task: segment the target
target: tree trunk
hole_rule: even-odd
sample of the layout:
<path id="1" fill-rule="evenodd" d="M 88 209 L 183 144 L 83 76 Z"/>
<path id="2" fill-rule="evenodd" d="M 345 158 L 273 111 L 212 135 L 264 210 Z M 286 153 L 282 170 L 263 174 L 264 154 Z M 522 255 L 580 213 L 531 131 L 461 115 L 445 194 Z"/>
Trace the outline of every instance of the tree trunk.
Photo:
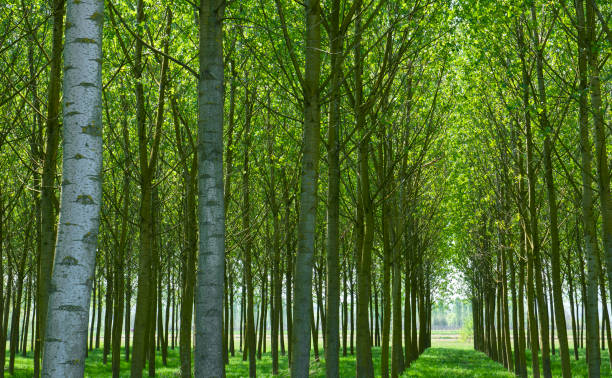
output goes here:
<path id="1" fill-rule="evenodd" d="M 405 260 L 404 285 L 404 329 L 405 353 L 405 361 L 406 367 L 409 367 L 413 359 L 412 328 L 412 316 L 413 308 L 412 304 L 411 271 L 411 241 L 412 236 L 410 231 L 412 227 L 410 213 L 407 214 L 407 225 L 404 231 L 405 251 L 404 262 Z"/>
<path id="2" fill-rule="evenodd" d="M 94 276 L 92 277 L 93 285 L 93 292 L 92 296 L 93 296 L 91 305 L 92 309 L 91 326 L 89 344 L 89 350 L 93 350 L 94 346 L 94 336 L 96 316 L 96 301 L 97 285 L 97 281 L 95 275 L 95 268 L 94 271 Z"/>
<path id="3" fill-rule="evenodd" d="M 607 302 L 605 287 L 605 281 L 603 273 L 600 280 L 600 291 L 602 306 L 602 338 L 601 336 L 602 344 L 602 349 L 604 351 L 606 340 L 608 344 L 608 348 L 609 362 L 611 369 L 612 367 L 612 337 L 610 327 L 610 321 L 608 309 Z M 606 335 L 604 337 L 604 330 Z"/>
<path id="4" fill-rule="evenodd" d="M 121 216 L 122 220 L 120 239 L 114 257 L 114 267 L 115 271 L 114 275 L 115 281 L 114 285 L 115 289 L 114 306 L 114 319 L 112 333 L 112 370 L 113 378 L 118 378 L 120 373 L 122 324 L 124 307 L 124 273 L 123 268 L 126 263 L 125 256 L 125 251 L 127 243 L 130 199 L 130 182 L 129 173 L 125 171 L 123 179 L 122 197 L 123 203 Z M 125 117 L 122 123 L 123 145 L 124 153 L 128 156 L 130 150 L 129 145 L 129 132 L 127 119 Z M 129 303 L 126 310 L 129 312 Z M 123 168 L 128 169 L 128 167 Z"/>
<path id="5" fill-rule="evenodd" d="M 25 311 L 23 324 L 22 328 L 23 332 L 22 333 L 22 342 L 21 347 L 22 353 L 22 357 L 27 357 L 27 346 L 29 326 L 30 314 L 31 310 L 32 282 L 32 277 L 29 275 L 28 279 L 26 295 L 26 307 Z"/>
<path id="6" fill-rule="evenodd" d="M 264 276 L 262 277 L 260 295 L 261 298 L 259 316 L 259 325 L 257 352 L 257 359 L 261 360 L 262 356 L 262 352 L 263 344 L 265 336 L 265 330 L 267 302 L 267 272 L 264 267 Z"/>
<path id="7" fill-rule="evenodd" d="M 599 48 L 598 46 L 596 24 L 596 3 L 592 0 L 586 2 L 586 40 L 585 42 L 587 59 L 590 72 L 589 81 L 591 112 L 593 119 L 595 150 L 595 157 L 598 175 L 598 185 L 600 200 L 600 210 L 602 221 L 601 225 L 602 229 L 603 248 L 606 261 L 610 298 L 612 298 L 612 200 L 610 192 L 610 176 L 607 156 L 606 137 L 606 128 L 602 106 L 600 75 Z"/>
<path id="8" fill-rule="evenodd" d="M 0 297 L 0 302 L 3 302 L 2 308 L 4 310 L 0 321 L 2 324 L 1 328 L 3 332 L 0 335 L 0 366 L 2 367 L 1 372 L 4 373 L 4 368 L 6 360 L 6 347 L 8 335 L 8 322 L 10 310 L 10 306 L 13 293 L 13 285 L 12 281 L 13 277 L 13 267 L 12 260 L 10 252 L 7 255 L 7 260 L 8 272 L 6 284 L 6 294 L 4 300 Z M 3 277 L 2 279 L 0 281 L 3 281 Z"/>
<path id="9" fill-rule="evenodd" d="M 180 312 L 179 337 L 180 370 L 182 378 L 188 378 L 192 376 L 191 361 L 191 344 L 193 309 L 195 277 L 195 266 L 197 245 L 196 202 L 196 181 L 198 158 L 188 125 L 182 122 L 193 152 L 190 165 L 187 159 L 188 155 L 183 146 L 183 135 L 178 127 L 180 118 L 174 98 L 172 104 L 177 145 L 183 163 L 185 214 L 184 230 L 185 236 L 184 243 L 184 252 L 186 256 L 184 260 L 181 290 Z"/>
<path id="10" fill-rule="evenodd" d="M 356 39 L 355 44 L 355 109 L 356 129 L 359 133 L 360 139 L 358 150 L 358 163 L 360 194 L 359 199 L 364 216 L 363 238 L 358 250 L 357 261 L 357 338 L 356 377 L 374 377 L 371 349 L 371 338 L 368 319 L 368 306 L 371 294 L 371 276 L 372 250 L 374 235 L 374 204 L 371 198 L 369 172 L 369 147 L 370 135 L 365 128 L 365 115 L 363 95 L 363 57 L 361 53 L 361 17 L 360 13 L 361 7 L 359 7 L 358 14 L 355 24 Z"/>
<path id="11" fill-rule="evenodd" d="M 125 293 L 126 296 L 125 301 L 125 337 L 125 359 L 128 363 L 130 360 L 130 342 L 131 320 L 131 282 L 129 265 L 128 263 L 126 272 Z M 128 258 L 126 255 L 126 259 Z"/>
<path id="12" fill-rule="evenodd" d="M 19 322 L 21 311 L 21 306 L 23 290 L 23 284 L 25 272 L 25 263 L 27 259 L 24 252 L 30 248 L 26 245 L 21 255 L 18 270 L 16 294 L 16 298 L 14 301 L 11 319 L 11 326 L 9 358 L 9 370 L 10 374 L 14 374 L 15 355 L 18 351 L 19 337 Z M 30 240 L 30 228 L 28 225 L 25 235 L 26 240 Z"/>
<path id="13" fill-rule="evenodd" d="M 152 198 L 153 181 L 156 170 L 157 158 L 163 120 L 166 80 L 166 74 L 168 63 L 167 55 L 162 58 L 161 77 L 159 88 L 156 123 L 153 138 L 153 145 L 150 152 L 147 145 L 148 140 L 146 122 L 144 90 L 142 80 L 142 72 L 144 68 L 142 61 L 142 54 L 143 44 L 140 35 L 135 40 L 135 53 L 133 67 L 135 83 L 136 109 L 136 124 L 138 136 L 138 148 L 140 175 L 140 207 L 139 211 L 140 243 L 140 251 L 138 265 L 138 275 L 136 309 L 134 324 L 133 349 L 131 372 L 132 378 L 141 378 L 147 354 L 146 348 L 150 339 L 149 334 L 151 323 L 151 313 L 156 310 L 150 306 L 153 302 L 151 295 L 155 290 L 155 278 L 152 271 L 153 260 L 152 256 L 155 240 L 153 218 L 152 213 L 153 209 Z M 140 25 L 144 22 L 144 0 L 137 0 L 136 13 L 137 34 L 141 29 Z M 167 53 L 167 41 L 164 45 L 164 49 Z"/>
<path id="14" fill-rule="evenodd" d="M 390 216 L 390 207 L 386 200 L 382 205 L 382 226 L 383 248 L 384 252 L 383 259 L 383 277 L 382 290 L 383 314 L 381 360 L 381 377 L 389 377 L 389 342 L 391 323 L 391 295 L 390 290 L 391 272 L 391 268 L 393 257 L 393 249 L 391 245 L 390 235 L 391 231 Z M 390 193 L 385 193 L 385 199 L 387 199 Z"/>
<path id="15" fill-rule="evenodd" d="M 311 318 L 310 320 L 312 333 L 311 331 L 312 338 L 313 350 L 314 358 L 316 362 L 319 362 L 320 358 L 319 357 L 318 334 L 318 311 L 316 316 L 317 320 L 315 322 L 315 315 L 314 310 L 311 310 Z M 315 307 L 314 306 L 311 301 L 311 306 Z"/>
<path id="16" fill-rule="evenodd" d="M 595 220 L 593 213 L 593 195 L 591 187 L 592 180 L 591 175 L 591 164 L 592 160 L 588 121 L 588 113 L 586 92 L 588 83 L 587 76 L 587 51 L 589 47 L 589 36 L 585 33 L 584 0 L 576 0 L 576 13 L 579 57 L 578 61 L 579 87 L 579 116 L 582 181 L 582 211 L 584 226 L 584 243 L 586 251 L 587 270 L 586 291 L 584 296 L 586 317 L 585 321 L 587 331 L 586 344 L 587 362 L 589 377 L 598 377 L 600 373 L 600 360 L 598 320 L 598 297 L 597 293 L 599 272 L 598 250 Z"/>
<path id="17" fill-rule="evenodd" d="M 231 356 L 233 357 L 235 356 L 235 352 L 234 329 L 234 290 L 233 281 L 230 276 L 230 311 L 229 332 L 230 336 L 229 337 L 229 347 Z"/>
<path id="18" fill-rule="evenodd" d="M 40 254 L 38 259 L 37 296 L 37 323 L 34 359 L 34 377 L 40 377 L 40 361 L 46 333 L 49 293 L 49 285 L 51 281 L 55 250 L 56 237 L 55 190 L 55 185 L 57 165 L 57 151 L 59 142 L 60 124 L 60 94 L 61 82 L 65 0 L 55 0 L 52 2 L 53 14 L 52 43 L 50 64 L 49 79 L 47 90 L 46 138 L 41 179 L 41 197 L 40 201 L 41 217 L 41 239 Z"/>
<path id="19" fill-rule="evenodd" d="M 100 206 L 102 199 L 101 181 L 102 157 L 102 106 L 101 102 L 102 86 L 101 77 L 103 0 L 84 3 L 68 2 L 66 22 L 72 26 L 66 31 L 65 67 L 72 67 L 64 72 L 64 95 L 63 174 L 57 244 L 50 287 L 55 289 L 50 292 L 48 306 L 48 324 L 46 328 L 43 361 L 43 377 L 84 376 L 89 305 L 91 289 L 91 279 L 95 267 Z"/>
<path id="20" fill-rule="evenodd" d="M 98 306 L 97 312 L 98 314 L 96 328 L 96 335 L 95 348 L 98 349 L 100 348 L 100 341 L 102 325 L 101 318 L 102 320 L 102 298 L 101 279 L 102 278 L 98 277 L 97 282 L 98 293 L 97 298 L 98 298 L 98 302 L 97 306 Z"/>
<path id="21" fill-rule="evenodd" d="M 329 120 L 328 135 L 328 182 L 327 205 L 327 246 L 326 263 L 327 267 L 326 286 L 326 306 L 327 320 L 325 330 L 325 344 L 326 378 L 339 378 L 339 361 L 340 333 L 339 329 L 340 317 L 339 313 L 340 305 L 339 241 L 339 235 L 340 161 L 339 157 L 340 149 L 339 131 L 340 125 L 340 105 L 341 99 L 340 94 L 343 39 L 340 29 L 340 0 L 334 0 L 332 4 L 330 25 L 331 29 L 330 41 L 331 47 L 331 63 Z"/>
<path id="22" fill-rule="evenodd" d="M 347 335 L 348 321 L 348 304 L 347 302 L 348 298 L 347 291 L 348 293 L 347 278 L 347 272 L 348 268 L 345 266 L 342 271 L 343 279 L 343 297 L 342 310 L 343 308 L 342 315 L 342 351 L 343 349 L 342 355 L 347 357 L 347 339 L 348 333 Z"/>
<path id="23" fill-rule="evenodd" d="M 568 268 L 568 273 L 567 275 L 569 287 L 569 293 L 570 309 L 572 329 L 572 335 L 574 354 L 575 361 L 579 360 L 579 355 L 578 351 L 579 345 L 577 325 L 576 321 L 575 300 L 573 280 L 573 276 L 571 266 L 569 259 L 569 252 L 568 254 L 568 260 L 566 264 Z"/>
<path id="24" fill-rule="evenodd" d="M 533 143 L 531 131 L 531 119 L 529 109 L 529 79 L 525 57 L 526 49 L 523 33 L 524 16 L 518 23 L 518 40 L 519 56 L 521 61 L 523 90 L 523 107 L 524 127 L 527 144 L 526 152 L 527 158 L 526 164 L 527 168 L 528 195 L 529 227 L 527 230 L 527 237 L 531 242 L 527 249 L 527 297 L 530 335 L 532 358 L 532 371 L 535 378 L 539 378 L 540 374 L 537 341 L 538 343 L 538 331 L 535 322 L 534 306 L 535 308 L 534 277 L 533 271 L 534 267 L 534 261 L 539 247 L 537 237 L 537 222 L 535 190 L 536 181 L 533 157 Z"/>
<path id="25" fill-rule="evenodd" d="M 253 235 L 250 229 L 250 208 L 249 181 L 250 175 L 249 168 L 249 154 L 251 138 L 251 132 L 250 130 L 253 104 L 254 100 L 251 99 L 251 90 L 247 87 L 245 90 L 245 101 L 246 117 L 243 135 L 244 135 L 244 149 L 243 182 L 243 220 L 243 228 L 246 235 L 246 239 L 244 243 L 244 279 L 246 282 L 246 301 L 245 350 L 244 355 L 248 352 L 249 366 L 249 377 L 256 377 L 256 343 L 254 313 L 254 293 L 252 273 L 251 252 Z"/>
<path id="26" fill-rule="evenodd" d="M 302 153 L 302 167 L 300 177 L 300 194 L 298 236 L 298 249 L 295 266 L 293 309 L 293 322 L 291 374 L 294 377 L 308 377 L 310 358 L 310 325 L 312 289 L 312 279 L 316 218 L 316 204 L 319 157 L 320 132 L 319 81 L 321 70 L 321 55 L 320 51 L 321 41 L 321 15 L 320 0 L 305 0 L 306 27 L 305 62 L 304 78 L 302 84 L 304 104 L 303 109 L 304 113 Z"/>
<path id="27" fill-rule="evenodd" d="M 553 147 L 551 137 L 553 131 L 548 118 L 546 92 L 544 78 L 544 47 L 541 43 L 537 26 L 535 6 L 533 4 L 531 10 L 535 29 L 534 34 L 534 43 L 536 47 L 536 62 L 538 94 L 536 100 L 541 108 L 539 112 L 539 122 L 544 135 L 544 150 L 543 157 L 545 169 L 544 173 L 548 198 L 551 241 L 551 253 L 552 287 L 558 335 L 559 339 L 563 378 L 571 377 L 570 361 L 565 318 L 560 267 L 560 250 L 557 202 L 553 174 L 552 160 L 551 156 Z M 544 340 L 548 331 L 548 318 L 546 308 L 546 302 L 542 300 L 543 304 L 540 307 L 542 329 L 543 347 L 543 371 L 545 377 L 551 377 L 550 359 L 547 348 L 547 344 Z M 536 286 L 538 278 L 542 275 L 536 274 Z M 552 345 L 554 355 L 554 338 Z M 551 319 L 554 323 L 552 312 Z M 539 263 L 536 261 L 536 268 Z"/>
<path id="28" fill-rule="evenodd" d="M 510 338 L 510 318 L 508 304 L 508 295 L 506 277 L 507 277 L 506 256 L 505 245 L 502 243 L 501 265 L 502 264 L 501 270 L 502 274 L 500 284 L 502 289 L 501 294 L 501 306 L 500 311 L 502 312 L 503 332 L 504 336 L 503 341 L 505 356 L 506 366 L 509 371 L 514 371 L 514 362 L 512 354 L 512 346 Z"/>
<path id="29" fill-rule="evenodd" d="M 103 342 L 103 364 L 106 365 L 107 361 L 107 357 L 110 352 L 110 344 L 112 324 L 113 298 L 113 285 L 112 264 L 106 264 L 106 280 L 105 307 L 104 327 Z"/>
<path id="30" fill-rule="evenodd" d="M 286 230 L 286 255 L 285 278 L 286 313 L 287 329 L 287 335 L 288 361 L 290 366 L 292 362 L 293 327 L 292 306 L 292 270 L 294 266 L 293 259 L 293 246 L 291 242 L 290 232 Z M 291 199 L 290 199 L 288 190 L 285 190 L 285 203 L 286 205 L 284 218 L 285 218 L 283 223 L 289 228 Z"/>

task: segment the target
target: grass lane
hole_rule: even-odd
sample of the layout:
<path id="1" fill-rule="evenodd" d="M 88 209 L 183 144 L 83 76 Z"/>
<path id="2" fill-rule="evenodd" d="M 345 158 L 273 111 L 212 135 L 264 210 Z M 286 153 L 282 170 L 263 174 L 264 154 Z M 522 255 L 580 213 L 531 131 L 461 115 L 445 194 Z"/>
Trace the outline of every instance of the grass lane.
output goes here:
<path id="1" fill-rule="evenodd" d="M 482 353 L 473 350 L 452 348 L 442 348 L 434 347 L 427 350 L 418 358 L 404 374 L 403 377 L 443 377 L 447 378 L 454 377 L 513 377 L 513 374 L 507 372 L 501 364 L 495 362 Z"/>

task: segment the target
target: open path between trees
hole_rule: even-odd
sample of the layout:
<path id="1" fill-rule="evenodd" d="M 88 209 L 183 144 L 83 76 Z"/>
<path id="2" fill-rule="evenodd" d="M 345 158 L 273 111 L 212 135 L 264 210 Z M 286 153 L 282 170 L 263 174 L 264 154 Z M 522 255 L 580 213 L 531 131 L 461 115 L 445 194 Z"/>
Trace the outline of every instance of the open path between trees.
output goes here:
<path id="1" fill-rule="evenodd" d="M 513 377 L 513 375 L 504 369 L 503 365 L 496 362 L 487 357 L 484 353 L 469 349 L 443 348 L 429 348 L 420 356 L 404 374 L 403 377 Z"/>

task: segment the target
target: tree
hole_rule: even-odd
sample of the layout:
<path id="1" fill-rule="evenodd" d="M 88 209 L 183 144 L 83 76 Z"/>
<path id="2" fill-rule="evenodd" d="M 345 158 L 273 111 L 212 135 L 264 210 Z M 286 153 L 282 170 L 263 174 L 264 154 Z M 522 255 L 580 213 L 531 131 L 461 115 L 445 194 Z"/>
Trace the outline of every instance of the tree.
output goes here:
<path id="1" fill-rule="evenodd" d="M 301 80 L 303 100 L 303 136 L 302 167 L 300 179 L 300 193 L 297 255 L 295 265 L 293 311 L 293 327 L 291 377 L 308 377 L 310 359 L 310 321 L 312 310 L 312 275 L 315 235 L 319 154 L 320 134 L 319 81 L 321 69 L 321 59 L 320 55 L 321 37 L 320 33 L 321 21 L 321 10 L 319 0 L 306 0 L 305 5 L 306 27 L 305 61 L 304 76 Z"/>
<path id="2" fill-rule="evenodd" d="M 225 254 L 225 236 L 223 170 L 223 108 L 224 104 L 223 23 L 225 5 L 222 0 L 210 0 L 200 2 L 200 24 L 198 106 L 198 179 L 199 251 L 196 296 L 196 345 L 194 359 L 194 372 L 195 376 L 225 377 L 225 368 L 223 358 L 223 312 Z"/>
<path id="3" fill-rule="evenodd" d="M 64 82 L 64 96 L 63 173 L 59 228 L 49 299 L 48 324 L 45 337 L 45 350 L 43 362 L 43 376 L 51 377 L 62 376 L 80 376 L 84 375 L 90 293 L 97 248 L 97 238 L 99 226 L 99 214 L 102 197 L 101 183 L 102 157 L 102 87 L 101 72 L 103 12 L 103 0 L 81 3 L 68 2 L 66 20 L 70 26 L 66 31 Z"/>

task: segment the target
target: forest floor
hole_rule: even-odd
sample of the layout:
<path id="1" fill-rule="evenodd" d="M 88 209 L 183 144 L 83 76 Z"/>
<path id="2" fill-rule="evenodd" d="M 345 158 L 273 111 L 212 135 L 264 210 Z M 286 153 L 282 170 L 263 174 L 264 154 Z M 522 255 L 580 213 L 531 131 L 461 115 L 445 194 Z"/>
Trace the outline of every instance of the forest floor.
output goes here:
<path id="1" fill-rule="evenodd" d="M 512 377 L 512 374 L 507 372 L 502 365 L 491 360 L 484 354 L 473 350 L 471 342 L 462 340 L 458 334 L 446 330 L 432 333 L 432 346 L 404 373 L 403 377 Z M 86 362 L 85 377 L 111 377 L 110 355 L 107 364 L 103 364 L 101 348 L 90 352 Z M 173 350 L 169 350 L 168 362 L 167 366 L 163 366 L 159 351 L 156 360 L 156 377 L 177 377 L 179 369 L 179 355 L 178 347 Z M 15 360 L 15 375 L 8 374 L 8 354 L 6 361 L 7 372 L 6 377 L 31 377 L 33 373 L 33 364 L 31 351 L 27 357 L 17 356 Z M 248 361 L 242 361 L 242 354 L 237 352 L 235 357 L 230 357 L 230 363 L 225 370 L 228 378 L 248 377 Z M 349 353 L 346 357 L 340 356 L 340 377 L 353 377 L 355 370 L 355 356 Z M 258 377 L 272 377 L 272 362 L 270 353 L 265 353 L 257 363 Z M 587 377 L 587 371 L 584 350 L 580 350 L 580 360 L 576 361 L 572 359 L 572 373 L 574 377 Z M 320 361 L 315 361 L 313 356 L 310 369 L 311 377 L 325 377 L 325 362 L 322 354 Z M 608 350 L 602 351 L 601 376 L 612 377 Z M 558 350 L 556 354 L 551 357 L 553 377 L 561 377 L 561 365 Z M 380 348 L 372 348 L 375 375 L 380 376 Z M 280 377 L 289 377 L 287 355 L 279 358 Z M 124 360 L 122 352 L 121 377 L 130 377 L 130 364 Z M 527 360 L 529 376 L 531 376 L 531 354 L 527 350 Z"/>
<path id="2" fill-rule="evenodd" d="M 483 353 L 468 349 L 432 347 L 426 350 L 411 366 L 404 374 L 403 377 L 496 377 L 513 377 L 514 375 L 506 370 L 502 365 L 490 359 Z"/>

